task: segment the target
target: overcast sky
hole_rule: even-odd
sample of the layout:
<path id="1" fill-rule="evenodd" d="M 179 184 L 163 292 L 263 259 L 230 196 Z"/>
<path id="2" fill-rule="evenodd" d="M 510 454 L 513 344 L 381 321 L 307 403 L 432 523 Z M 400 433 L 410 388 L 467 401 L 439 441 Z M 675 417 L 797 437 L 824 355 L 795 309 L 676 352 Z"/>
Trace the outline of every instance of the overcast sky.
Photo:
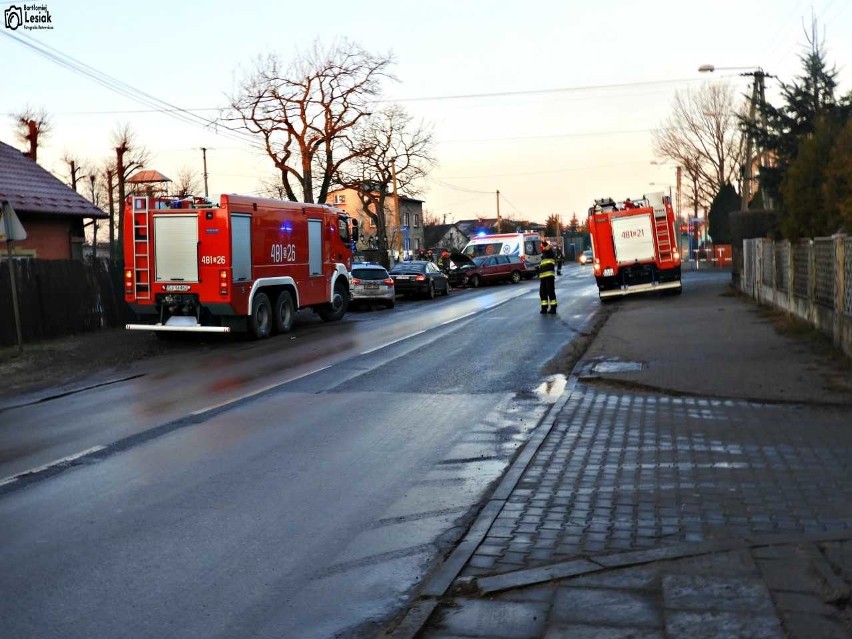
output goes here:
<path id="1" fill-rule="evenodd" d="M 175 105 L 214 120 L 240 74 L 258 54 L 277 52 L 285 61 L 318 39 L 350 38 L 375 53 L 393 53 L 398 82 L 386 84 L 385 95 L 434 128 L 438 163 L 421 187 L 426 209 L 451 221 L 496 213 L 496 190 L 501 192 L 501 214 L 543 222 L 549 214 L 583 216 L 595 197 L 634 198 L 674 183 L 675 168 L 654 165 L 651 131 L 666 119 L 674 92 L 698 86 L 711 78 L 696 69 L 707 62 L 720 67 L 759 67 L 787 82 L 798 74 L 812 10 L 823 33 L 829 61 L 838 67 L 841 92 L 852 91 L 852 0 L 523 0 L 471 0 L 262 2 L 148 0 L 144 2 L 27 0 L 50 11 L 52 29 L 1 31 L 0 70 L 3 113 L 0 140 L 15 145 L 10 115 L 28 105 L 49 112 L 55 129 L 40 151 L 40 164 L 68 180 L 61 158 L 66 151 L 97 162 L 110 156 L 109 134 L 121 123 L 129 123 L 153 157 L 150 167 L 172 176 L 184 166 L 201 172 L 201 147 L 207 147 L 210 194 L 258 192 L 261 179 L 274 176 L 271 161 L 239 141 L 199 125 L 185 123 L 117 94 L 37 53 L 8 35 L 53 48 L 58 57 L 70 56 L 96 70 Z M 733 71 L 717 71 L 711 79 L 732 82 L 740 94 L 748 91 L 748 80 Z M 776 102 L 775 81 L 769 79 L 767 97 Z"/>

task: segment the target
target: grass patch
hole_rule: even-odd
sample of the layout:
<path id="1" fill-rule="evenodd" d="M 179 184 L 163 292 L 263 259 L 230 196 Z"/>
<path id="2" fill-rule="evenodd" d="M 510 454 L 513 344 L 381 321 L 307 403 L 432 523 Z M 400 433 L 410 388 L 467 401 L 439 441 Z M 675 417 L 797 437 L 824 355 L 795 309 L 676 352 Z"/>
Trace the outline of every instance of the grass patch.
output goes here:
<path id="1" fill-rule="evenodd" d="M 765 306 L 758 306 L 758 313 L 762 319 L 769 321 L 778 333 L 795 340 L 805 345 L 815 354 L 830 361 L 836 367 L 844 372 L 852 372 L 852 360 L 834 345 L 832 338 L 803 320 L 783 310 Z"/>

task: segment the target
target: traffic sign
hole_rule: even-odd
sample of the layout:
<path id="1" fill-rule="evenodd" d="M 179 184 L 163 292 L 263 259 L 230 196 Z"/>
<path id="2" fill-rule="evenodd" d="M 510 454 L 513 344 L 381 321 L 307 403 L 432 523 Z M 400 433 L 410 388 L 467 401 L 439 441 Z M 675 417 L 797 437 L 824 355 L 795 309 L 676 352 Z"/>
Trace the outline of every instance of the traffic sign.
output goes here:
<path id="1" fill-rule="evenodd" d="M 2 201 L 2 210 L 0 210 L 0 241 L 21 241 L 27 238 L 26 231 L 15 213 L 11 205 L 8 201 Z"/>

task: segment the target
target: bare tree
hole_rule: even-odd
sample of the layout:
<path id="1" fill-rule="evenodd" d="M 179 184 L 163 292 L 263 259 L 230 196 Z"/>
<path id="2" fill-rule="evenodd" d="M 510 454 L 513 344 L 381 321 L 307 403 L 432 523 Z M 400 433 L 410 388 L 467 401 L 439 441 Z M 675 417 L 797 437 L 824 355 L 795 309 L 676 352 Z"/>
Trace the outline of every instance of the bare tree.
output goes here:
<path id="1" fill-rule="evenodd" d="M 116 244 L 116 217 L 120 218 L 123 209 L 125 196 L 125 184 L 130 175 L 150 161 L 150 155 L 147 149 L 138 143 L 134 132 L 128 124 L 121 124 L 113 131 L 111 140 L 115 153 L 115 171 L 114 176 L 118 194 L 117 203 L 117 217 L 115 211 L 110 217 L 109 223 L 110 261 L 114 263 L 121 260 L 124 234 L 124 225 L 119 223 L 118 227 L 117 248 Z"/>
<path id="2" fill-rule="evenodd" d="M 52 132 L 53 126 L 45 110 L 37 110 L 28 105 L 21 111 L 13 114 L 12 118 L 16 129 L 16 138 L 22 143 L 28 145 L 28 150 L 24 153 L 33 160 L 37 162 L 37 153 L 40 143 Z"/>
<path id="3" fill-rule="evenodd" d="M 438 214 L 431 211 L 427 209 L 423 209 L 423 226 L 435 226 L 439 225 L 444 224 L 446 219 L 446 215 L 443 216 L 443 218 Z"/>
<path id="4" fill-rule="evenodd" d="M 78 181 L 89 176 L 92 172 L 88 168 L 86 162 L 81 160 L 76 156 L 67 150 L 60 159 L 67 165 L 69 181 L 71 187 L 74 191 L 78 191 Z"/>
<path id="5" fill-rule="evenodd" d="M 393 59 L 389 56 L 373 55 L 354 43 L 343 40 L 324 48 L 317 42 L 309 52 L 299 56 L 285 69 L 274 53 L 257 59 L 254 69 L 240 83 L 223 117 L 227 121 L 236 121 L 247 131 L 260 137 L 265 151 L 281 174 L 283 184 L 288 199 L 297 201 L 296 186 L 300 191 L 304 202 L 324 202 L 333 177 L 349 161 L 364 151 L 351 145 L 350 134 L 357 123 L 368 114 L 369 101 L 379 95 L 381 81 L 389 76 L 387 70 Z"/>
<path id="6" fill-rule="evenodd" d="M 175 178 L 172 182 L 172 192 L 178 197 L 186 197 L 191 195 L 195 195 L 201 192 L 201 178 L 198 172 L 187 166 L 184 166 L 178 170 Z"/>
<path id="7" fill-rule="evenodd" d="M 689 180 L 688 201 L 697 212 L 699 206 L 707 206 L 726 183 L 739 184 L 741 180 L 742 140 L 738 117 L 743 114 L 744 106 L 736 104 L 734 91 L 731 85 L 723 83 L 706 83 L 696 90 L 689 89 L 684 92 L 676 92 L 672 105 L 672 111 L 661 128 L 654 131 L 654 151 L 658 157 L 670 160 L 683 168 Z"/>
<path id="8" fill-rule="evenodd" d="M 401 229 L 388 225 L 386 201 L 390 194 L 398 195 L 404 192 L 411 197 L 418 194 L 417 181 L 424 177 L 435 161 L 432 155 L 433 139 L 431 128 L 422 123 L 413 127 L 411 116 L 399 105 L 390 105 L 367 119 L 353 134 L 350 142 L 354 149 L 362 149 L 360 153 L 351 152 L 352 158 L 345 170 L 337 174 L 336 180 L 341 186 L 357 189 L 363 209 L 376 225 L 379 249 L 387 250 L 389 242 L 393 243 Z"/>
<path id="9" fill-rule="evenodd" d="M 263 197 L 278 199 L 287 199 L 286 189 L 279 174 L 261 178 L 258 183 L 257 188 L 257 194 Z"/>

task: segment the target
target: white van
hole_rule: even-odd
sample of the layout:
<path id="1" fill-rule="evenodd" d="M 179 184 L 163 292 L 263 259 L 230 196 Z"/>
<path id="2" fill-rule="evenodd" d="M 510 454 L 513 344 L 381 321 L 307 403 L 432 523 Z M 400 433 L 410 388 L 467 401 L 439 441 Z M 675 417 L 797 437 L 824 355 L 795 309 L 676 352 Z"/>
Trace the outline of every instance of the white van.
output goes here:
<path id="1" fill-rule="evenodd" d="M 514 255 L 519 257 L 525 266 L 525 277 L 528 279 L 535 276 L 537 267 L 541 261 L 541 253 L 540 249 L 541 237 L 536 233 L 507 233 L 503 234 L 484 235 L 475 237 L 469 241 L 461 252 L 471 258 L 479 256 L 498 255 Z"/>

